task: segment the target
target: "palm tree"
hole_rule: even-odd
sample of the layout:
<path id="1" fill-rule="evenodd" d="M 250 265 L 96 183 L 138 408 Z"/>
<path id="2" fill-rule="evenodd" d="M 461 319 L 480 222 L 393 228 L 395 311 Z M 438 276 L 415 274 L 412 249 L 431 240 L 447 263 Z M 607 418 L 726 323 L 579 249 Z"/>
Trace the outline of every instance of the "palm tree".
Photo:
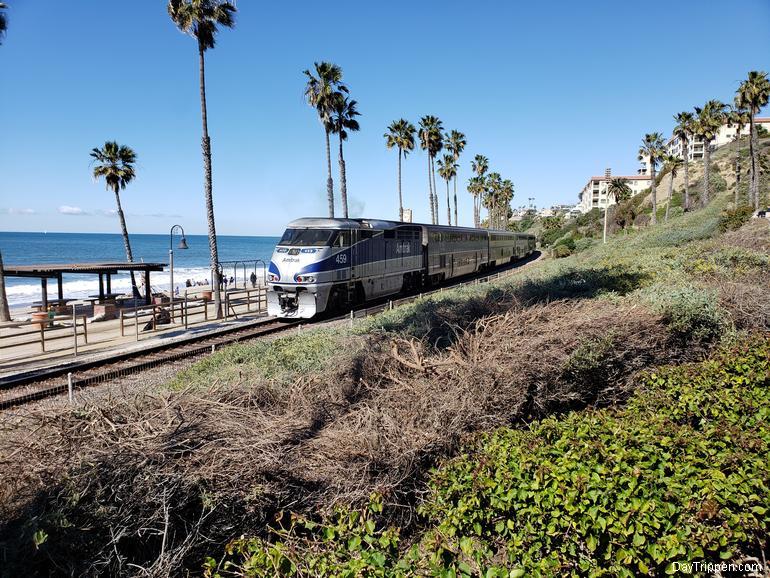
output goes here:
<path id="1" fill-rule="evenodd" d="M 331 118 L 337 93 L 348 93 L 348 89 L 342 82 L 342 69 L 337 65 L 327 62 L 314 63 L 315 75 L 306 69 L 302 72 L 307 78 L 305 90 L 305 97 L 309 105 L 315 109 L 325 132 L 327 164 L 327 197 L 329 217 L 334 219 L 334 196 L 331 163 L 330 134 L 332 129 Z"/>
<path id="2" fill-rule="evenodd" d="M 213 202 L 212 182 L 211 143 L 208 131 L 205 80 L 205 51 L 215 48 L 215 39 L 219 26 L 230 28 L 234 27 L 236 7 L 229 2 L 218 0 L 169 0 L 167 7 L 168 13 L 174 23 L 182 32 L 195 38 L 198 44 L 200 96 L 202 120 L 202 147 L 205 183 L 204 192 L 208 226 L 208 234 L 210 254 L 210 261 L 213 283 L 214 302 L 217 318 L 222 317 L 221 302 L 219 262 Z"/>
<path id="3" fill-rule="evenodd" d="M 429 115 L 421 118 L 419 124 L 420 128 L 419 133 L 421 148 L 428 153 L 429 200 L 431 211 L 431 220 L 432 224 L 438 224 L 438 203 L 436 191 L 434 165 L 434 158 L 443 149 L 442 125 L 441 121 L 435 116 Z"/>
<path id="4" fill-rule="evenodd" d="M 486 179 L 483 203 L 488 212 L 487 228 L 497 228 L 498 216 L 500 205 L 500 201 L 502 185 L 502 178 L 500 174 L 496 172 L 490 172 Z"/>
<path id="5" fill-rule="evenodd" d="M 388 149 L 394 147 L 398 147 L 398 186 L 399 208 L 399 221 L 403 221 L 403 202 L 401 184 L 401 159 L 403 154 L 404 159 L 409 152 L 413 150 L 415 146 L 415 136 L 416 129 L 413 124 L 404 119 L 400 119 L 397 121 L 393 121 L 384 135 L 386 139 L 386 145 Z"/>
<path id="6" fill-rule="evenodd" d="M 652 212 L 651 223 L 656 225 L 657 221 L 656 210 L 657 212 L 656 185 L 656 168 L 658 163 L 665 153 L 665 144 L 661 133 L 656 132 L 646 134 L 639 149 L 639 155 L 640 161 L 644 156 L 649 158 L 651 181 L 652 207 Z"/>
<path id="7" fill-rule="evenodd" d="M 759 209 L 759 181 L 757 139 L 754 117 L 758 114 L 761 108 L 767 104 L 770 97 L 770 83 L 766 72 L 750 71 L 747 79 L 740 84 L 736 96 L 736 104 L 743 108 L 748 109 L 750 117 L 750 136 L 749 140 L 750 148 L 750 188 L 749 195 L 754 204 L 755 211 Z"/>
<path id="8" fill-rule="evenodd" d="M 90 155 L 93 159 L 92 163 L 97 163 L 93 168 L 93 179 L 103 178 L 107 189 L 114 192 L 118 216 L 126 254 L 127 262 L 134 262 L 125 218 L 120 199 L 120 193 L 136 176 L 134 165 L 136 161 L 136 154 L 129 146 L 121 145 L 114 141 L 107 141 L 102 148 L 93 148 Z M 132 291 L 135 298 L 139 295 L 133 270 L 131 276 Z M 145 290 L 149 295 L 150 288 L 146 286 Z"/>
<path id="9" fill-rule="evenodd" d="M 7 4 L 3 2 L 0 2 L 0 45 L 2 40 L 5 35 L 7 28 L 7 20 L 6 13 L 3 11 L 7 9 Z"/>
<path id="10" fill-rule="evenodd" d="M 506 179 L 501 182 L 499 202 L 500 206 L 499 213 L 499 228 L 506 230 L 507 228 L 509 216 L 510 203 L 514 196 L 514 186 L 511 180 Z"/>
<path id="11" fill-rule="evenodd" d="M 704 208 L 709 203 L 710 172 L 710 163 L 711 143 L 715 137 L 724 120 L 724 114 L 725 104 L 717 100 L 710 100 L 701 108 L 695 107 L 697 117 L 694 128 L 694 133 L 702 139 L 704 148 L 704 165 L 703 188 L 701 203 Z"/>
<path id="12" fill-rule="evenodd" d="M 467 143 L 464 134 L 453 129 L 449 134 L 445 136 L 447 142 L 446 146 L 452 155 L 455 162 L 457 162 Z M 454 182 L 454 214 L 455 226 L 459 225 L 458 224 L 457 195 L 457 171 L 455 171 Z"/>
<path id="13" fill-rule="evenodd" d="M 610 198 L 612 199 L 614 204 L 618 204 L 629 199 L 632 191 L 627 180 L 621 177 L 616 177 L 611 179 L 607 185 L 608 204 L 605 208 L 604 214 L 603 235 L 603 243 L 606 244 L 607 238 L 607 232 L 608 214 L 610 206 L 609 203 Z"/>
<path id="14" fill-rule="evenodd" d="M 748 110 L 742 107 L 737 96 L 736 97 L 735 105 L 730 108 L 726 115 L 727 127 L 736 127 L 736 131 L 734 140 L 735 146 L 735 161 L 734 165 L 735 175 L 734 200 L 734 204 L 737 208 L 739 197 L 739 188 L 741 177 L 741 149 L 740 144 L 741 138 L 741 134 L 745 126 L 750 123 L 750 114 Z M 749 203 L 751 203 L 751 190 L 749 190 Z"/>
<path id="15" fill-rule="evenodd" d="M 670 176 L 664 222 L 667 222 L 669 217 L 670 208 L 673 194 L 673 183 L 679 169 L 683 164 L 683 160 L 674 155 L 668 155 L 664 157 L 665 167 L 670 171 Z"/>
<path id="16" fill-rule="evenodd" d="M 481 206 L 483 199 L 484 177 L 488 169 L 489 163 L 488 158 L 477 153 L 471 163 L 471 167 L 473 171 L 479 179 L 477 192 L 474 195 L 474 225 L 476 228 L 480 228 L 481 217 L 480 219 Z"/>
<path id="17" fill-rule="evenodd" d="M 479 211 L 478 207 L 480 206 L 485 186 L 485 178 L 477 175 L 470 178 L 467 187 L 468 192 L 472 195 L 473 199 L 474 221 L 474 227 L 478 228 L 480 224 Z"/>
<path id="18" fill-rule="evenodd" d="M 439 176 L 446 181 L 447 212 L 448 220 L 448 226 L 452 224 L 449 182 L 456 177 L 458 165 L 454 161 L 454 156 L 451 154 L 444 154 L 443 159 L 439 159 L 438 164 L 439 169 L 438 170 Z"/>
<path id="19" fill-rule="evenodd" d="M 685 111 L 673 116 L 677 123 L 673 132 L 674 136 L 678 137 L 682 143 L 682 154 L 684 165 L 684 211 L 689 211 L 690 207 L 689 194 L 689 147 L 693 134 L 695 120 L 693 113 Z"/>
<path id="20" fill-rule="evenodd" d="M 348 131 L 353 132 L 360 130 L 359 124 L 355 117 L 360 115 L 356 108 L 357 104 L 356 100 L 351 100 L 341 92 L 337 92 L 334 99 L 330 121 L 330 129 L 332 133 L 338 134 L 339 138 L 339 155 L 341 198 L 343 213 L 344 218 L 348 218 L 348 209 L 346 179 L 345 163 L 343 155 L 343 141 L 347 139 L 348 135 Z"/>

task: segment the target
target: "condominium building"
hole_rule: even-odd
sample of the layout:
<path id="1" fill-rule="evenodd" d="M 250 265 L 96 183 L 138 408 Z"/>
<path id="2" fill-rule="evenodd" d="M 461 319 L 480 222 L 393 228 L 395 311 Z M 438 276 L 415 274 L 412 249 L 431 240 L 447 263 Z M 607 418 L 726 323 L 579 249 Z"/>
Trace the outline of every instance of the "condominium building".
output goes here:
<path id="1" fill-rule="evenodd" d="M 719 129 L 714 139 L 711 143 L 711 149 L 712 151 L 731 142 L 735 139 L 738 130 L 736 126 L 729 126 L 726 122 Z M 704 155 L 704 141 L 699 137 L 695 136 L 690 141 L 688 148 L 688 160 L 691 161 L 702 159 Z M 684 144 L 680 138 L 674 136 L 668 141 L 667 146 L 668 154 L 684 159 Z M 770 131 L 770 117 L 754 117 L 755 126 L 760 126 Z M 749 136 L 749 126 L 747 125 L 741 129 L 741 136 Z"/>
<path id="2" fill-rule="evenodd" d="M 595 208 L 603 209 L 616 203 L 608 194 L 608 184 L 612 178 L 621 178 L 627 181 L 632 195 L 634 195 L 650 187 L 651 183 L 651 179 L 649 175 L 641 174 L 626 176 L 612 176 L 610 170 L 607 169 L 604 176 L 592 176 L 579 194 L 579 202 L 577 207 L 581 212 L 585 213 Z"/>

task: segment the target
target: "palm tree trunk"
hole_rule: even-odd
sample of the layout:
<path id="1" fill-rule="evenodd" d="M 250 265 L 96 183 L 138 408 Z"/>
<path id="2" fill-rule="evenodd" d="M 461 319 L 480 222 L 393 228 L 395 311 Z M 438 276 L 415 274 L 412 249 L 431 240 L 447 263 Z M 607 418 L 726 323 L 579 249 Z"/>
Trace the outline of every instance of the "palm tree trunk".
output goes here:
<path id="1" fill-rule="evenodd" d="M 399 208 L 399 221 L 403 221 L 403 202 L 402 197 L 401 174 L 401 158 L 402 152 L 399 146 L 398 153 L 398 186 Z"/>
<path id="2" fill-rule="evenodd" d="M 453 186 L 454 188 L 453 192 L 454 198 L 453 196 L 454 204 L 454 216 L 455 226 L 458 226 L 458 221 L 457 198 L 457 176 L 455 176 L 453 180 Z"/>
<path id="3" fill-rule="evenodd" d="M 704 139 L 704 167 L 703 190 L 701 202 L 702 207 L 707 207 L 709 200 L 709 190 L 710 168 L 710 141 Z"/>
<path id="4" fill-rule="evenodd" d="M 657 224 L 657 208 L 656 187 L 655 176 L 656 178 L 655 169 L 655 164 L 651 157 L 650 161 L 651 169 L 651 182 L 652 204 L 652 209 L 651 224 Z"/>
<path id="5" fill-rule="evenodd" d="M 750 133 L 749 137 L 750 155 L 750 170 L 749 193 L 750 202 L 753 202 L 755 211 L 759 209 L 759 195 L 757 163 L 757 149 L 755 140 L 756 134 L 754 123 L 754 112 L 752 108 L 750 115 Z"/>
<path id="6" fill-rule="evenodd" d="M 348 219 L 348 206 L 347 199 L 346 180 L 345 161 L 343 155 L 343 143 L 342 134 L 340 131 L 339 146 L 339 156 L 340 176 L 341 200 L 344 219 Z"/>
<path id="7" fill-rule="evenodd" d="M 737 207 L 739 202 L 739 188 L 741 176 L 740 149 L 740 132 L 741 128 L 739 125 L 737 133 L 737 138 L 735 144 L 736 148 L 735 167 L 735 176 L 734 199 L 734 207 L 738 208 Z"/>
<path id="8" fill-rule="evenodd" d="M 672 200 L 674 176 L 674 171 L 672 170 L 670 174 L 670 179 L 668 191 L 667 202 L 665 213 L 664 221 L 667 222 L 669 218 L 669 213 Z"/>
<path id="9" fill-rule="evenodd" d="M 431 174 L 432 180 L 433 196 L 434 210 L 435 220 L 434 224 L 439 225 L 439 207 L 437 191 L 436 179 L 434 159 L 431 159 Z"/>
<path id="10" fill-rule="evenodd" d="M 689 163 L 688 159 L 689 153 L 689 142 L 687 139 L 683 150 L 684 154 L 684 210 L 685 212 L 689 211 L 690 207 L 689 190 Z"/>
<path id="11" fill-rule="evenodd" d="M 207 125 L 207 112 L 205 86 L 205 62 L 203 46 L 199 42 L 199 58 L 200 88 L 202 123 L 202 148 L 204 164 L 204 175 L 205 181 L 204 190 L 207 220 L 210 255 L 210 264 L 213 282 L 214 305 L 217 319 L 222 317 L 218 252 L 213 203 L 212 182 L 211 148 Z"/>
<path id="12" fill-rule="evenodd" d="M 431 217 L 431 224 L 435 224 L 434 206 L 433 199 L 432 183 L 431 174 L 431 156 L 429 152 L 428 157 L 428 170 L 429 192 L 429 201 Z"/>
<path id="13" fill-rule="evenodd" d="M 129 262 L 133 262 L 133 257 L 125 219 L 119 195 L 119 189 L 116 187 L 114 191 L 116 199 L 117 213 L 121 229 L 127 261 Z M 136 283 L 134 271 L 129 272 L 131 276 L 132 294 L 137 299 L 140 295 Z M 151 290 L 150 287 L 146 287 L 145 290 L 147 295 L 149 295 Z"/>
<path id="14" fill-rule="evenodd" d="M 333 184 L 331 163 L 330 142 L 329 129 L 325 128 L 326 149 L 327 163 L 327 197 L 329 218 L 334 218 L 334 201 Z"/>
<path id="15" fill-rule="evenodd" d="M 446 193 L 447 207 L 448 225 L 451 226 L 452 224 L 451 211 L 450 192 L 449 179 L 446 179 Z"/>
<path id="16" fill-rule="evenodd" d="M 7 298 L 6 290 L 5 286 L 3 264 L 2 255 L 0 251 L 0 321 L 9 321 L 11 320 Z"/>
<path id="17" fill-rule="evenodd" d="M 605 207 L 603 223 L 603 243 L 606 244 L 607 240 L 608 216 L 609 206 Z"/>

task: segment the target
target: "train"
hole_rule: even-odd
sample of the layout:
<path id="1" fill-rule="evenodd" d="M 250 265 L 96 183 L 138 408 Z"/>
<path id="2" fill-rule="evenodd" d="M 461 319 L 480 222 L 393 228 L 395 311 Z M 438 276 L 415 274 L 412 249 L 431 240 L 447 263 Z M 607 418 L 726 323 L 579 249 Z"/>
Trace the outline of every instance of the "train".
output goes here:
<path id="1" fill-rule="evenodd" d="M 451 279 L 497 267 L 532 254 L 535 249 L 535 235 L 508 231 L 421 224 L 373 219 L 302 218 L 289 222 L 274 251 L 267 272 L 267 298 L 268 314 L 280 318 L 308 319 L 327 311 L 340 311 L 373 300 L 396 294 L 434 286 Z"/>

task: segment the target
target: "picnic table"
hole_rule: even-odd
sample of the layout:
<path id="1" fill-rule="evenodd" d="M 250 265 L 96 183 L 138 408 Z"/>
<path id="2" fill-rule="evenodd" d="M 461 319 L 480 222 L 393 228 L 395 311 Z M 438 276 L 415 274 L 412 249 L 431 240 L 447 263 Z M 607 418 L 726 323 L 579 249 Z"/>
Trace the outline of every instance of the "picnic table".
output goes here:
<path id="1" fill-rule="evenodd" d="M 44 306 L 52 307 L 51 306 L 58 308 L 66 306 L 73 299 L 49 299 L 45 305 L 42 301 L 36 301 L 32 303 L 32 307 L 34 310 L 39 312 L 44 310 Z"/>
<path id="2" fill-rule="evenodd" d="M 105 293 L 101 295 L 97 294 L 89 295 L 89 298 L 94 300 L 100 303 L 115 303 L 117 298 L 123 295 L 122 293 Z"/>

